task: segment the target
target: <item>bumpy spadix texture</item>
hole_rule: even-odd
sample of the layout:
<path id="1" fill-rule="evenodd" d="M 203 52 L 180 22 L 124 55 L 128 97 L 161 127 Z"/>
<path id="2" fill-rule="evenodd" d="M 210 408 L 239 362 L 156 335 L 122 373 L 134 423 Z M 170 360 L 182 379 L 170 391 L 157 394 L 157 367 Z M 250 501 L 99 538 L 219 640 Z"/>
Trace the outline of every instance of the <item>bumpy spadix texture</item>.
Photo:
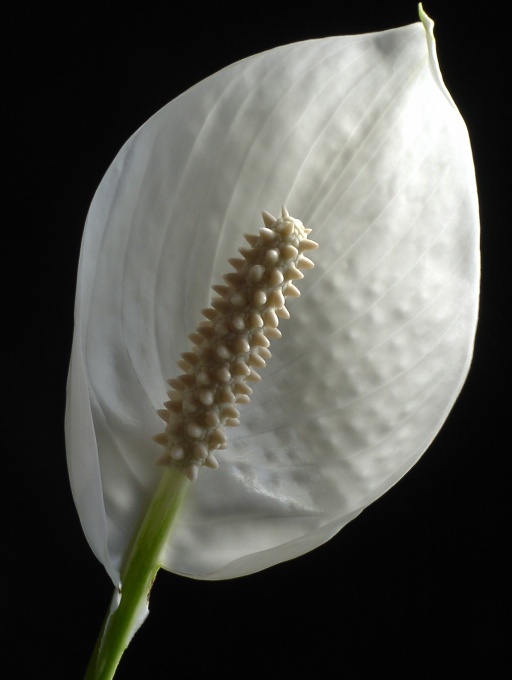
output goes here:
<path id="1" fill-rule="evenodd" d="M 264 225 L 257 234 L 245 234 L 251 248 L 239 248 L 242 257 L 229 260 L 236 271 L 223 276 L 227 285 L 212 286 L 218 295 L 203 313 L 206 318 L 189 337 L 193 344 L 193 351 L 183 353 L 178 364 L 185 373 L 168 381 L 172 389 L 168 394 L 170 398 L 158 415 L 168 424 L 165 432 L 153 438 L 166 449 L 158 462 L 162 465 L 179 468 L 191 481 L 196 480 L 200 466 L 219 467 L 213 451 L 227 448 L 227 440 L 224 428 L 239 425 L 239 413 L 234 404 L 249 404 L 252 390 L 246 383 L 261 380 L 257 370 L 266 366 L 266 359 L 271 358 L 270 340 L 282 337 L 278 328 L 279 318 L 289 319 L 289 313 L 285 305 L 286 297 L 299 297 L 301 293 L 292 281 L 303 278 L 302 269 L 310 269 L 315 265 L 303 252 L 317 248 L 317 243 L 306 237 L 311 230 L 304 227 L 301 221 L 293 219 L 284 207 L 278 220 L 268 212 L 263 213 Z"/>
<path id="2" fill-rule="evenodd" d="M 227 263 L 263 208 L 276 210 L 283 204 L 313 230 L 320 247 L 315 253 L 315 266 L 300 283 L 301 293 L 281 339 L 272 344 L 272 357 L 230 437 L 217 470 L 203 469 L 190 488 L 164 558 L 166 569 L 200 578 L 224 578 L 253 572 L 303 553 L 324 542 L 394 484 L 415 463 L 437 433 L 459 393 L 470 364 L 477 313 L 478 289 L 478 207 L 468 132 L 440 76 L 430 22 L 381 33 L 295 43 L 241 61 L 203 81 L 166 106 L 137 131 L 116 157 L 94 197 L 85 228 L 77 285 L 76 324 L 69 381 L 67 440 L 72 489 L 87 538 L 116 583 L 127 547 L 163 471 L 155 463 L 163 448 L 150 439 L 163 428 L 158 415 L 181 353 L 191 348 L 187 337 L 210 300 L 210 287 L 226 272 Z"/>

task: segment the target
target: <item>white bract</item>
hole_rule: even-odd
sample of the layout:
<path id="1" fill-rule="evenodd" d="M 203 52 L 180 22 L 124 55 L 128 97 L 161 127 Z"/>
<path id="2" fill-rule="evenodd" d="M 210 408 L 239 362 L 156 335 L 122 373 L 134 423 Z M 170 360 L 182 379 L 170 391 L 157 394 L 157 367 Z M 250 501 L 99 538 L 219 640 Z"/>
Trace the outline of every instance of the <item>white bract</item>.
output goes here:
<path id="1" fill-rule="evenodd" d="M 228 448 L 218 454 L 219 469 L 202 469 L 190 488 L 165 555 L 165 569 L 198 578 L 217 579 L 245 575 L 301 554 L 326 541 L 401 478 L 419 458 L 441 427 L 461 388 L 470 365 L 477 315 L 479 269 L 477 196 L 468 132 L 440 76 L 430 20 L 381 33 L 298 42 L 242 60 L 198 84 L 160 110 L 128 140 L 105 175 L 90 207 L 80 256 L 66 423 L 71 485 L 84 530 L 94 552 L 117 585 L 124 555 L 162 472 L 155 462 L 162 450 L 151 438 L 163 429 L 157 411 L 168 398 L 166 380 L 177 375 L 176 364 L 211 297 L 211 284 L 219 284 L 247 231 L 258 232 L 261 210 L 278 212 L 282 204 L 309 229 L 320 247 L 314 254 L 315 266 L 300 284 L 301 296 L 290 309 L 292 319 L 281 321 L 282 338 L 272 343 L 272 356 L 247 406 L 241 409 L 241 424 L 229 431 Z"/>

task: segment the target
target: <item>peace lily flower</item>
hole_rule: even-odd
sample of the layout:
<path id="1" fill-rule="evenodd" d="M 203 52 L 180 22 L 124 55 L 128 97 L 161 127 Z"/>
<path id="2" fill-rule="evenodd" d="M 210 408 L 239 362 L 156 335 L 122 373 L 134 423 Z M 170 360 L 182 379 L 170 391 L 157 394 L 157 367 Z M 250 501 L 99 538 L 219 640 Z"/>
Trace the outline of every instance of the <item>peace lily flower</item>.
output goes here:
<path id="1" fill-rule="evenodd" d="M 158 112 L 127 141 L 102 180 L 88 214 L 80 258 L 66 420 L 68 459 L 73 494 L 87 539 L 117 587 L 109 626 L 112 631 L 134 582 L 141 590 L 133 599 L 117 657 L 110 670 L 102 667 L 109 627 L 87 677 L 111 677 L 123 648 L 148 611 L 145 598 L 158 567 L 200 579 L 222 579 L 246 575 L 307 552 L 326 541 L 399 480 L 420 457 L 440 429 L 463 384 L 470 363 L 477 316 L 479 272 L 477 198 L 471 150 L 465 125 L 443 82 L 436 57 L 432 22 L 420 8 L 421 23 L 380 33 L 308 41 L 285 46 L 243 60 L 199 83 Z M 211 303 L 211 284 L 222 284 L 220 294 L 232 301 L 233 290 L 221 283 L 247 232 L 254 234 L 252 245 L 277 222 L 268 216 L 259 224 L 261 210 L 279 210 L 285 204 L 298 225 L 304 223 L 321 246 L 312 256 L 315 266 L 297 285 L 302 297 L 289 305 L 291 319 L 277 303 L 273 308 L 283 318 L 266 357 L 261 382 L 254 383 L 250 399 L 229 399 L 215 411 L 222 425 L 235 425 L 209 447 L 207 438 L 217 425 L 192 427 L 185 412 L 183 370 L 196 381 L 197 347 L 188 338 Z M 179 430 L 189 444 L 197 437 L 196 457 L 172 437 Z M 216 403 L 217 386 L 196 399 L 205 407 Z M 172 409 L 190 424 L 172 429 Z M 217 322 L 209 316 L 201 328 Z"/>

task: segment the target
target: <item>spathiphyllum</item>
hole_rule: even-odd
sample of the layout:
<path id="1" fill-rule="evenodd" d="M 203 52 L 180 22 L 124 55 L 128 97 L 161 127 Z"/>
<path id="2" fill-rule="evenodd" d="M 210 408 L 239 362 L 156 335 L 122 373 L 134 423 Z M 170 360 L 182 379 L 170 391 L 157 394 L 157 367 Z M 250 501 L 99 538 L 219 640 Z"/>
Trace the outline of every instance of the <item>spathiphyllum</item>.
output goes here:
<path id="1" fill-rule="evenodd" d="M 477 315 L 479 276 L 477 195 L 470 146 L 465 125 L 441 78 L 431 23 L 419 6 L 421 22 L 383 33 L 327 38 L 288 45 L 243 60 L 199 83 L 158 112 L 128 140 L 107 172 L 92 202 L 83 238 L 77 285 L 74 339 L 69 377 L 66 431 L 71 487 L 87 539 L 115 585 L 114 599 L 85 678 L 112 678 L 126 644 L 147 615 L 147 596 L 159 568 L 199 579 L 224 579 L 250 574 L 307 552 L 330 538 L 407 473 L 435 437 L 462 387 L 471 359 Z"/>

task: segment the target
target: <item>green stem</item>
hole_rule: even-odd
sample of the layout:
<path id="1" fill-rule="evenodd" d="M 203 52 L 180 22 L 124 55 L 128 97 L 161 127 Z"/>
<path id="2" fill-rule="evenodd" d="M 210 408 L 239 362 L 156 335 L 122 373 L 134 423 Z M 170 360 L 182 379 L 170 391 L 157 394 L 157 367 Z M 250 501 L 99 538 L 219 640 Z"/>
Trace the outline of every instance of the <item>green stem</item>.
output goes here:
<path id="1" fill-rule="evenodd" d="M 161 566 L 161 555 L 178 510 L 188 487 L 189 481 L 182 473 L 175 470 L 167 469 L 164 474 L 136 536 L 121 576 L 121 598 L 118 608 L 111 614 L 107 614 L 85 675 L 85 680 L 111 680 L 123 653 L 140 624 L 147 609 L 149 594 L 158 570 Z"/>

